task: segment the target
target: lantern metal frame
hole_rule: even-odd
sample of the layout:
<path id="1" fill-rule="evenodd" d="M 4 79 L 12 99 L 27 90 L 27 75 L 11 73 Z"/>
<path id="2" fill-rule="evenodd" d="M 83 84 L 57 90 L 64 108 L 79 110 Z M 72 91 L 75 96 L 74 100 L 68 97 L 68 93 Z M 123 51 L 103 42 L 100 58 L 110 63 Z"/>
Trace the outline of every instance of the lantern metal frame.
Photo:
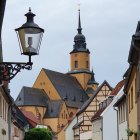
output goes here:
<path id="1" fill-rule="evenodd" d="M 23 50 L 21 50 L 22 48 L 19 36 L 18 35 L 19 47 L 20 45 L 21 54 L 26 55 L 30 56 L 29 57 L 29 61 L 27 62 L 0 62 L 0 82 L 5 81 L 9 81 L 14 78 L 17 74 L 17 73 L 21 71 L 21 69 L 31 70 L 32 68 L 33 62 L 31 62 L 31 56 L 34 55 L 38 55 L 42 39 L 43 33 L 44 33 L 44 29 L 40 28 L 37 24 L 34 23 L 33 18 L 36 15 L 32 13 L 30 8 L 29 7 L 29 12 L 26 14 L 25 15 L 27 18 L 27 22 L 20 27 L 14 30 L 17 32 L 21 29 L 28 28 L 34 28 L 39 29 L 41 34 L 38 44 L 37 53 L 33 54 L 32 52 L 22 53 Z"/>

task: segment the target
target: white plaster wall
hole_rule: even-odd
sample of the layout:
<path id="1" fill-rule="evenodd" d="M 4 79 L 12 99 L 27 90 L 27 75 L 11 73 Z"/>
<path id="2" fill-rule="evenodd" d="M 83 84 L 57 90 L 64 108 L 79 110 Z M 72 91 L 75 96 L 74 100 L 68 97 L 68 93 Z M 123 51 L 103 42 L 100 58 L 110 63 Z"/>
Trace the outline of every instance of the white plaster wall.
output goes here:
<path id="1" fill-rule="evenodd" d="M 124 122 L 119 125 L 119 140 L 128 140 L 127 131 L 126 133 L 127 127 L 127 121 Z"/>
<path id="2" fill-rule="evenodd" d="M 92 138 L 92 131 L 88 131 L 80 134 L 80 140 L 87 140 Z"/>
<path id="3" fill-rule="evenodd" d="M 0 117 L 0 140 L 8 140 L 9 135 L 8 134 L 8 123 Z M 6 135 L 3 136 L 1 132 L 3 128 L 4 129 L 6 130 Z"/>
<path id="4" fill-rule="evenodd" d="M 113 105 L 117 102 L 120 97 L 124 94 L 123 90 L 123 86 L 119 93 L 115 96 L 113 100 L 110 104 L 101 115 L 103 118 L 103 140 L 117 140 L 118 136 L 117 127 L 117 111 L 115 110 L 114 109 Z"/>
<path id="5" fill-rule="evenodd" d="M 98 120 L 93 121 L 92 126 L 92 140 L 102 140 L 102 124 L 101 119 L 96 119 Z"/>
<path id="6" fill-rule="evenodd" d="M 72 128 L 73 128 L 73 127 L 77 122 L 77 117 L 75 117 L 69 125 L 64 131 L 65 131 L 65 140 L 74 140 L 74 132 Z"/>
<path id="7" fill-rule="evenodd" d="M 103 140 L 117 140 L 117 113 L 113 108 L 112 106 L 104 115 L 103 118 Z"/>

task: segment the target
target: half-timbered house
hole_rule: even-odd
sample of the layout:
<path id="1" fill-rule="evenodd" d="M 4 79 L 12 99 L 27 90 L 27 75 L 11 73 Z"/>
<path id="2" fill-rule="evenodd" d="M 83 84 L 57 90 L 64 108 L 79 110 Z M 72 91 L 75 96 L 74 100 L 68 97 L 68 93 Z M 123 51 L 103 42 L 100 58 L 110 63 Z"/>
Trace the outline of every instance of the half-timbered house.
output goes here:
<path id="1" fill-rule="evenodd" d="M 79 112 L 77 114 L 77 122 L 73 127 L 75 140 L 79 140 L 84 139 L 82 140 L 86 139 L 85 140 L 89 138 L 89 140 L 92 136 L 92 128 L 91 119 L 93 115 L 97 112 L 99 108 L 99 104 L 107 98 L 110 94 L 112 90 L 112 88 L 107 81 L 104 81 L 96 90 L 93 95 L 89 98 L 81 108 Z"/>

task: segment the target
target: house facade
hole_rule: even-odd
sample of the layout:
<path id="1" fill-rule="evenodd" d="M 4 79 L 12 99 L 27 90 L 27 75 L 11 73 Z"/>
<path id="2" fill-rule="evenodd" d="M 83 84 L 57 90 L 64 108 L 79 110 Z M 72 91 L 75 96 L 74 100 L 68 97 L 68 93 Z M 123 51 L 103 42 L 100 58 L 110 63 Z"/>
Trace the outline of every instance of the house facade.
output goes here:
<path id="1" fill-rule="evenodd" d="M 128 128 L 127 113 L 127 109 L 126 96 L 124 93 L 120 98 L 114 105 L 115 109 L 116 107 L 117 113 L 117 121 L 118 135 L 118 139 L 121 140 L 128 140 L 128 136 L 127 132 Z"/>
<path id="2" fill-rule="evenodd" d="M 73 126 L 74 134 L 74 139 L 77 140 L 86 140 L 88 137 L 88 139 L 92 138 L 92 128 L 91 119 L 93 115 L 94 117 L 94 115 L 99 109 L 99 104 L 107 98 L 110 94 L 112 90 L 112 87 L 107 83 L 109 82 L 105 81 L 95 90 L 94 95 L 93 95 L 89 98 L 90 99 L 86 101 L 77 114 L 77 123 Z"/>
<path id="3" fill-rule="evenodd" d="M 96 113 L 91 119 L 92 123 L 92 139 L 105 140 L 118 140 L 117 123 L 117 112 L 114 108 L 114 103 L 122 96 L 123 92 L 124 80 L 121 80 L 116 86 L 111 93 L 109 97 L 102 102 L 101 102 L 99 106 L 99 110 Z"/>
<path id="4" fill-rule="evenodd" d="M 139 128 L 140 108 L 139 110 L 140 106 L 139 102 L 139 91 L 140 87 L 139 82 L 140 77 L 139 64 L 139 54 L 140 52 L 137 38 L 140 30 L 140 22 L 138 22 L 136 31 L 132 38 L 129 54 L 128 59 L 129 65 L 129 69 L 127 71 L 126 77 L 126 81 L 124 90 L 127 97 L 126 96 L 127 106 L 128 124 L 128 132 L 129 140 L 136 140 L 140 139 L 139 132 L 140 131 Z"/>
<path id="5" fill-rule="evenodd" d="M 8 92 L 4 86 L 0 86 L 0 138 L 7 139 L 5 140 L 10 140 L 11 134 L 11 109 L 12 101 L 10 96 Z"/>

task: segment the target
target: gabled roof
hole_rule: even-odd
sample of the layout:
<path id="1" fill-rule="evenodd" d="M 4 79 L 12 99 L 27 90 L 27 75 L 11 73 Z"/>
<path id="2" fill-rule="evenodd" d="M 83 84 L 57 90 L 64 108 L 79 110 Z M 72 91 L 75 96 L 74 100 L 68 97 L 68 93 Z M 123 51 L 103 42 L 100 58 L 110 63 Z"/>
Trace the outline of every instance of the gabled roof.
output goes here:
<path id="1" fill-rule="evenodd" d="M 17 106 L 42 106 L 46 107 L 47 103 L 47 102 L 49 99 L 49 98 L 43 89 L 39 89 L 35 88 L 27 87 L 24 86 L 18 96 L 15 102 Z"/>
<path id="2" fill-rule="evenodd" d="M 27 119 L 28 119 L 37 124 L 39 123 L 39 119 L 38 121 L 37 117 L 35 117 L 35 115 L 30 111 L 26 111 L 23 109 L 21 109 L 21 111 Z"/>
<path id="3" fill-rule="evenodd" d="M 32 124 L 28 121 L 24 115 L 20 110 L 14 103 L 12 106 L 12 120 L 15 125 L 21 129 L 24 130 L 24 129 L 28 124 L 29 126 L 29 128 L 33 128 Z"/>
<path id="4" fill-rule="evenodd" d="M 112 91 L 110 95 L 114 95 L 114 97 L 117 93 L 118 95 L 118 93 L 123 86 L 124 86 L 125 82 L 125 80 L 121 80 L 123 81 L 120 81 Z"/>
<path id="5" fill-rule="evenodd" d="M 92 89 L 94 88 L 89 87 L 86 89 L 86 93 L 89 94 L 94 94 L 96 92 Z"/>
<path id="6" fill-rule="evenodd" d="M 84 90 L 75 77 L 65 74 L 53 71 L 46 69 L 43 68 L 44 71 L 50 80 L 60 96 L 62 100 L 65 100 L 67 105 L 72 107 L 74 106 L 79 108 L 89 97 L 88 96 Z"/>
<path id="7" fill-rule="evenodd" d="M 113 89 L 106 80 L 95 90 L 95 92 L 83 105 L 77 114 L 78 116 L 80 114 L 86 109 L 96 96 L 103 86 L 106 84 L 109 88 L 111 91 Z"/>
<path id="8" fill-rule="evenodd" d="M 59 117 L 59 115 L 61 111 L 62 104 L 65 102 L 61 100 L 50 100 L 52 101 L 47 101 L 47 109 L 45 113 L 44 118 L 55 118 Z"/>

